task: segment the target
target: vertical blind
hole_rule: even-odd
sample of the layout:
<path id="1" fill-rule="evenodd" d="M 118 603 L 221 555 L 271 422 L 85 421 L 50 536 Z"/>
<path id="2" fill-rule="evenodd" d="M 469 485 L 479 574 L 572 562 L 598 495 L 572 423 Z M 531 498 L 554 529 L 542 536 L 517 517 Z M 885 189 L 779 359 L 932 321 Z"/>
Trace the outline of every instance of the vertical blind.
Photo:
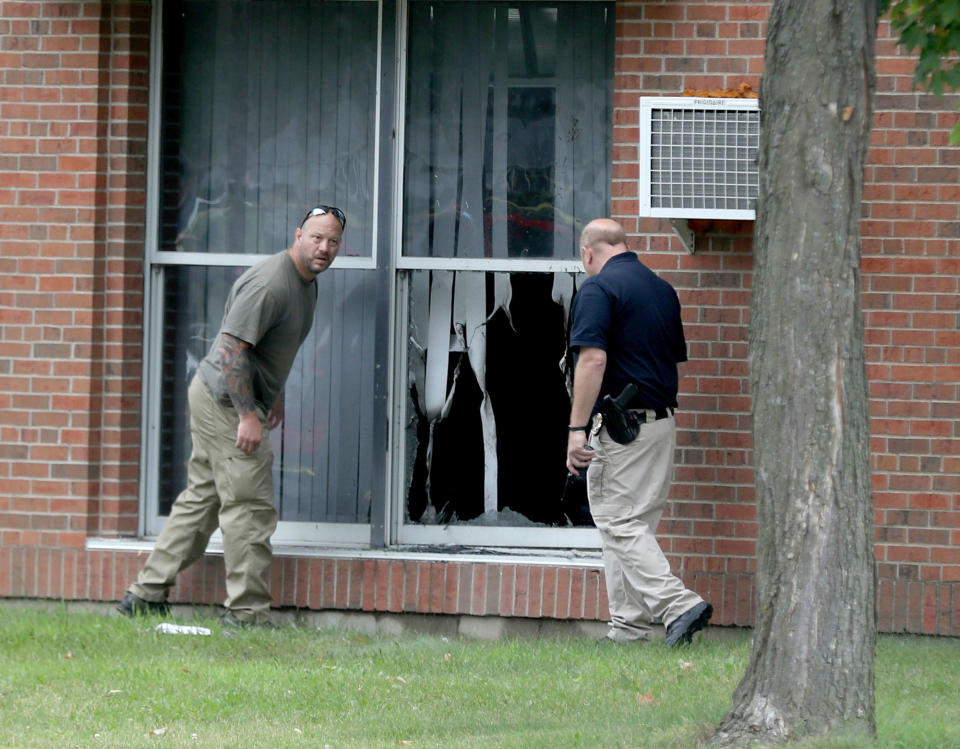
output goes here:
<path id="1" fill-rule="evenodd" d="M 610 178 L 614 4 L 610 3 L 519 3 L 439 2 L 411 1 L 404 174 L 404 254 L 415 257 L 496 258 L 519 257 L 578 258 L 578 235 L 583 223 L 606 213 Z"/>
<path id="2" fill-rule="evenodd" d="M 163 139 L 164 206 L 161 250 L 268 254 L 284 243 L 307 210 L 318 203 L 339 205 L 350 218 L 351 231 L 345 238 L 344 253 L 363 256 L 371 253 L 374 124 L 378 11 L 377 2 L 326 2 L 318 0 L 167 0 L 164 6 Z"/>
<path id="3" fill-rule="evenodd" d="M 209 253 L 272 254 L 291 245 L 295 228 L 307 210 L 318 203 L 338 205 L 349 216 L 341 255 L 372 255 L 372 243 L 378 6 L 376 2 L 322 2 L 315 0 L 169 0 L 164 4 L 163 41 L 161 250 Z M 286 385 L 284 423 L 270 435 L 276 452 L 275 479 L 281 521 L 369 522 L 374 351 L 374 271 L 338 269 L 319 275 L 319 298 L 312 331 L 302 347 Z M 172 265 L 165 267 L 161 417 L 161 515 L 166 513 L 185 481 L 184 461 L 190 444 L 186 421 L 186 390 L 196 366 L 216 337 L 229 287 L 244 268 Z"/>
<path id="4" fill-rule="evenodd" d="M 458 260 L 531 258 L 578 259 L 579 232 L 586 222 L 607 214 L 610 188 L 614 11 L 613 3 L 444 2 L 411 0 L 405 136 L 402 252 L 408 257 Z M 566 523 L 559 507 L 566 474 L 563 461 L 569 405 L 564 373 L 557 365 L 565 350 L 565 319 L 574 280 L 565 274 L 456 271 L 436 267 L 431 271 L 409 271 L 406 463 L 406 522 L 428 525 L 467 523 L 507 526 Z"/>

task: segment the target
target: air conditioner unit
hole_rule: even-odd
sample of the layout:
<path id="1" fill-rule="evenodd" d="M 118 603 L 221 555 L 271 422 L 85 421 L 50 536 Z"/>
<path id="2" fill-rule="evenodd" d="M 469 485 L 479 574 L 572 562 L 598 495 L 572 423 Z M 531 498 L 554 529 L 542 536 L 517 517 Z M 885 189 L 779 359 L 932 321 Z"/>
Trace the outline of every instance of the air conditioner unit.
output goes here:
<path id="1" fill-rule="evenodd" d="M 745 98 L 640 97 L 640 216 L 683 219 L 702 218 L 744 220 L 754 220 L 758 185 L 757 157 L 760 126 L 758 100 Z"/>

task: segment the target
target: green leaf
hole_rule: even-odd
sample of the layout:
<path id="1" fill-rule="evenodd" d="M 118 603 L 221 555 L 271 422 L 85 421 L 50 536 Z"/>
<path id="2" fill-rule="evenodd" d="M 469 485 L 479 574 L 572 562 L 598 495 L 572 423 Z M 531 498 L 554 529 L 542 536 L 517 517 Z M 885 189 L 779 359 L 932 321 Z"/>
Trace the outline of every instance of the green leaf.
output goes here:
<path id="1" fill-rule="evenodd" d="M 928 41 L 928 36 L 917 26 L 911 23 L 901 29 L 901 35 L 898 43 L 909 51 L 923 48 Z"/>

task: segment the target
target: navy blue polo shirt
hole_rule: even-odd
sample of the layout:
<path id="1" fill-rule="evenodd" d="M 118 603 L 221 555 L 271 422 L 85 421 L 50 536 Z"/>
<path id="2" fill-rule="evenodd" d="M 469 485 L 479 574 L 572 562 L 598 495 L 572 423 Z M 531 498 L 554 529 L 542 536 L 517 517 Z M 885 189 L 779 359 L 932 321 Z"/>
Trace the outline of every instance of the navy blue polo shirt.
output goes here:
<path id="1" fill-rule="evenodd" d="M 574 297 L 570 341 L 571 348 L 578 352 L 580 347 L 595 347 L 606 351 L 607 359 L 598 405 L 604 395 L 618 396 L 628 382 L 635 382 L 639 391 L 630 406 L 652 409 L 677 406 L 678 377 L 677 364 L 687 360 L 686 345 L 681 321 L 679 300 L 673 287 L 642 264 L 634 252 L 628 251 L 609 258 L 599 273 L 587 278 Z"/>

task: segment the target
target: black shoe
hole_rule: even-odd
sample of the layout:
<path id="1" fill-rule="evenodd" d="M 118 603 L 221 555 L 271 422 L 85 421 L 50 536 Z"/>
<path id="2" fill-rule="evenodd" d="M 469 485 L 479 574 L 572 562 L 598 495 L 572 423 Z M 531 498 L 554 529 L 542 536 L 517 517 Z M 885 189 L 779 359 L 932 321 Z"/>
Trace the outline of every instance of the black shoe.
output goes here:
<path id="1" fill-rule="evenodd" d="M 162 616 L 169 616 L 171 612 L 169 604 L 165 601 L 147 601 L 127 591 L 123 598 L 119 603 L 116 608 L 122 615 L 130 617 L 151 615 Z"/>
<path id="2" fill-rule="evenodd" d="M 705 602 L 701 602 L 682 614 L 667 627 L 665 641 L 665 646 L 672 647 L 683 644 L 690 644 L 694 634 L 706 627 L 712 615 L 713 609 L 712 604 Z"/>
<path id="3" fill-rule="evenodd" d="M 273 623 L 268 620 L 257 621 L 241 619 L 236 616 L 232 611 L 228 610 L 220 617 L 220 624 L 226 628 L 235 629 L 257 628 L 264 629 L 275 629 L 276 627 Z"/>

